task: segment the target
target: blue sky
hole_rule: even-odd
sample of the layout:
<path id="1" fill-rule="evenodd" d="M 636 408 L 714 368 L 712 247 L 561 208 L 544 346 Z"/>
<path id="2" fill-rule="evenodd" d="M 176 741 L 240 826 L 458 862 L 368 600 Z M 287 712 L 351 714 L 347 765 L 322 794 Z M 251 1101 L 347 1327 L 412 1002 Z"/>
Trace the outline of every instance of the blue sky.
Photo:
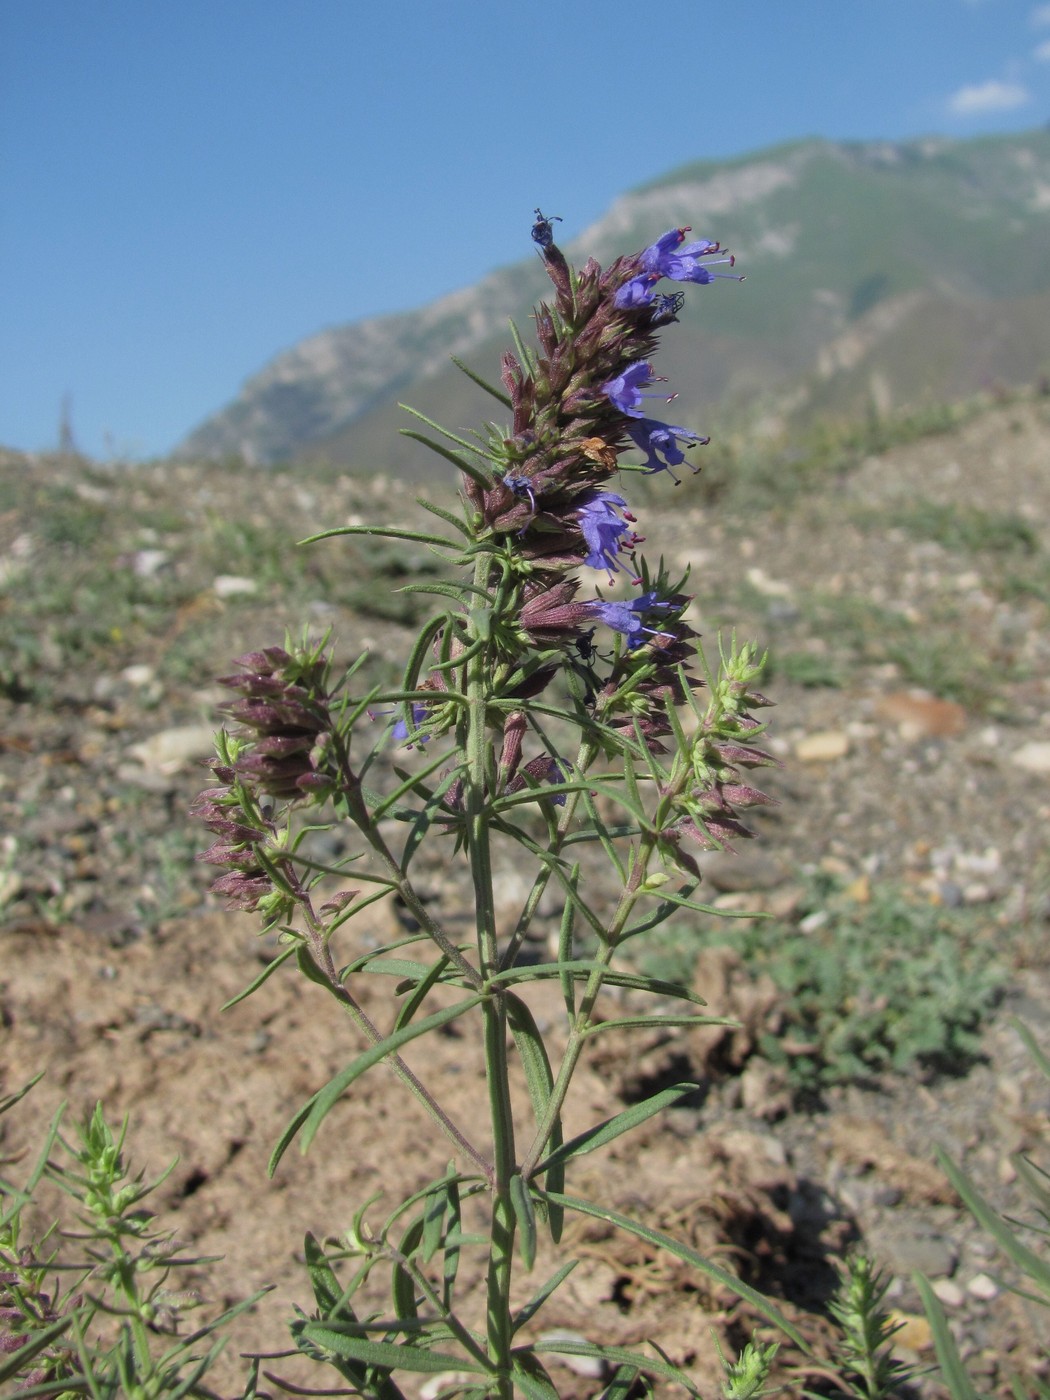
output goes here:
<path id="1" fill-rule="evenodd" d="M 1005 0 L 756 0 L 737 6 L 574 0 L 179 0 L 0 0 L 0 444 L 33 450 L 55 446 L 63 397 L 69 395 L 76 440 L 92 456 L 163 454 L 277 352 L 327 325 L 418 305 L 528 254 L 532 207 L 562 215 L 568 238 L 599 216 L 619 192 L 691 160 L 730 156 L 801 136 L 901 139 L 935 132 L 960 137 L 1041 126 L 1050 118 L 1050 4 Z"/>

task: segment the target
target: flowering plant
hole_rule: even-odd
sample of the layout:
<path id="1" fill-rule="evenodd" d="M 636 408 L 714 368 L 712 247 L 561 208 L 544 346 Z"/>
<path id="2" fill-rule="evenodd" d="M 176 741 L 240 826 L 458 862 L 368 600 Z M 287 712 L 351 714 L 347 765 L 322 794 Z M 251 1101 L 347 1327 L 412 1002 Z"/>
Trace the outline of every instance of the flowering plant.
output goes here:
<path id="1" fill-rule="evenodd" d="M 500 387 L 475 378 L 512 418 L 471 441 L 425 421 L 410 433 L 456 466 L 463 485 L 458 512 L 426 501 L 434 530 L 355 524 L 324 531 L 316 540 L 358 533 L 424 544 L 437 553 L 459 581 L 412 584 L 438 601 L 411 648 L 397 689 L 365 685 L 363 656 L 335 683 L 324 645 L 275 646 L 240 657 L 228 711 L 235 728 L 220 734 L 213 783 L 195 809 L 217 839 L 202 858 L 223 868 L 213 887 L 234 907 L 256 911 L 283 946 L 248 992 L 291 960 L 357 1022 L 365 1048 L 301 1107 L 273 1150 L 274 1167 L 296 1137 L 309 1146 L 337 1101 L 375 1064 L 389 1065 L 452 1144 L 453 1163 L 377 1224 L 363 1206 L 337 1248 L 306 1239 L 317 1312 L 292 1325 L 297 1348 L 333 1366 L 357 1395 L 398 1397 L 401 1372 L 455 1371 L 442 1395 L 555 1397 L 543 1353 L 583 1352 L 615 1371 L 608 1395 L 626 1395 L 639 1375 L 659 1375 L 697 1394 L 687 1375 L 661 1353 L 537 1338 L 529 1325 L 574 1266 L 568 1259 L 521 1306 L 511 1306 L 514 1271 L 532 1271 L 541 1232 L 558 1244 L 567 1211 L 599 1218 L 669 1251 L 728 1286 L 804 1345 L 768 1300 L 686 1246 L 602 1204 L 566 1192 L 567 1168 L 696 1089 L 679 1083 L 567 1138 L 562 1114 L 572 1076 L 588 1043 L 612 1026 L 690 1026 L 707 1022 L 692 991 L 617 966 L 617 953 L 678 910 L 711 911 L 695 897 L 701 874 L 693 854 L 749 835 L 741 813 L 768 800 L 741 772 L 773 761 L 760 744 L 759 656 L 750 644 L 721 649 L 717 669 L 706 666 L 686 619 L 686 581 L 646 562 L 627 495 L 609 485 L 616 472 L 670 473 L 706 438 L 648 415 L 658 332 L 674 323 L 684 295 L 659 291 L 661 282 L 709 284 L 732 259 L 717 245 L 672 229 L 639 254 L 574 270 L 554 241 L 552 222 L 538 211 L 532 233 L 554 288 L 553 300 L 536 308 L 537 352 L 521 343 L 503 357 Z M 410 1042 L 473 1018 L 484 1041 L 490 1132 L 476 1142 L 400 1055 Z M 434 837 L 469 871 L 475 927 L 468 941 L 421 897 L 413 864 L 422 843 Z M 410 935 L 340 962 L 340 931 L 373 902 L 396 897 L 415 924 Z M 327 866 L 309 856 L 307 816 L 318 808 L 357 831 L 348 860 Z M 532 878 L 516 919 L 500 921 L 493 890 L 494 855 L 511 848 Z M 554 1057 L 522 990 L 545 978 L 560 984 L 565 1016 L 564 1048 Z M 562 907 L 557 951 L 540 964 L 523 959 L 523 945 L 549 889 Z M 682 1010 L 609 1017 L 601 1000 L 606 988 L 628 988 L 680 1001 Z M 386 1027 L 372 1021 L 357 995 L 362 978 L 395 974 L 400 1002 Z M 456 1287 L 465 1249 L 484 1251 L 485 1300 L 474 1317 Z M 532 1126 L 523 1136 L 512 1096 L 511 1055 L 524 1067 Z M 609 903 L 584 878 L 588 848 L 602 855 L 617 893 Z M 363 1306 L 365 1282 L 383 1267 L 389 1272 L 392 1311 Z M 318 882 L 336 874 L 353 886 L 319 903 Z M 593 575 L 627 583 L 628 596 L 606 597 Z M 745 1366 L 753 1395 L 762 1381 L 761 1348 Z M 386 763 L 396 743 L 412 749 L 410 759 Z M 466 1202 L 484 1228 L 464 1233 Z M 633 466 L 620 459 L 637 448 L 646 460 Z"/>

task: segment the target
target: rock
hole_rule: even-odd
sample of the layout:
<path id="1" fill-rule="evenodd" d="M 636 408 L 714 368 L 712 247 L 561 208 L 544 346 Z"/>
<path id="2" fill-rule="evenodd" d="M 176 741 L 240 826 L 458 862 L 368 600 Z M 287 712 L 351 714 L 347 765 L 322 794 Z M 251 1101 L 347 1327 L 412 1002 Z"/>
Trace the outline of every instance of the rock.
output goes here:
<path id="1" fill-rule="evenodd" d="M 1011 754 L 1011 762 L 1025 771 L 1041 775 L 1050 774 L 1050 741 L 1030 741 L 1022 745 Z"/>
<path id="2" fill-rule="evenodd" d="M 955 1308 L 959 1307 L 965 1302 L 965 1291 L 951 1279 L 943 1278 L 937 1278 L 931 1285 L 933 1291 L 942 1304 L 948 1307 Z"/>
<path id="3" fill-rule="evenodd" d="M 902 691 L 888 694 L 880 698 L 875 707 L 878 717 L 897 724 L 901 737 L 911 740 L 930 737 L 939 738 L 953 737 L 963 732 L 967 723 L 967 714 L 961 705 L 931 696 L 919 691 Z"/>
<path id="4" fill-rule="evenodd" d="M 840 730 L 826 730 L 810 734 L 799 740 L 795 747 L 795 757 L 801 762 L 824 762 L 836 760 L 846 756 L 850 749 L 850 740 L 848 734 Z"/>
<path id="5" fill-rule="evenodd" d="M 932 1337 L 928 1321 L 924 1316 L 893 1311 L 890 1316 L 890 1323 L 898 1329 L 894 1334 L 892 1344 L 895 1351 L 902 1348 L 915 1352 L 924 1351 L 932 1345 Z"/>
<path id="6" fill-rule="evenodd" d="M 230 575 L 219 575 L 213 581 L 212 587 L 214 592 L 220 599 L 224 599 L 240 595 L 249 595 L 258 592 L 258 583 L 253 579 L 249 577 Z"/>
<path id="7" fill-rule="evenodd" d="M 155 774 L 170 775 L 201 759 L 209 757 L 214 753 L 214 728 L 209 725 L 190 725 L 175 727 L 161 731 L 130 747 L 128 752 L 141 763 L 144 768 Z"/>
<path id="8" fill-rule="evenodd" d="M 958 1261 L 957 1247 L 953 1241 L 938 1232 L 906 1227 L 902 1225 L 898 1234 L 895 1226 L 879 1238 L 876 1253 L 890 1271 L 905 1279 L 917 1272 L 934 1279 L 947 1278 L 953 1273 Z"/>
<path id="9" fill-rule="evenodd" d="M 727 893 L 750 891 L 771 890 L 782 884 L 786 873 L 780 862 L 767 855 L 756 852 L 749 852 L 736 855 L 719 851 L 697 857 L 697 863 L 702 872 L 704 882 L 720 892 Z"/>
<path id="10" fill-rule="evenodd" d="M 150 548 L 138 550 L 131 558 L 131 569 L 138 577 L 149 578 L 155 576 L 168 562 L 170 557 L 168 551 L 161 549 Z"/>
<path id="11" fill-rule="evenodd" d="M 977 1274 L 969 1281 L 966 1291 L 973 1297 L 981 1301 L 991 1301 L 998 1297 L 1001 1291 L 1000 1286 L 988 1275 L 982 1272 Z"/>

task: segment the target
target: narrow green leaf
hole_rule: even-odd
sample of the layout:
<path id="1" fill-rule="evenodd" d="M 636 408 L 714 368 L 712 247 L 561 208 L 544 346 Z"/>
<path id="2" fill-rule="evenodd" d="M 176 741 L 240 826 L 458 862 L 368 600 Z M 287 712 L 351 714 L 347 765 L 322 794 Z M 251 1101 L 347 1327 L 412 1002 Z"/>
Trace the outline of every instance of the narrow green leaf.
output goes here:
<path id="1" fill-rule="evenodd" d="M 723 918 L 746 918 L 753 919 L 757 917 L 753 912 L 741 911 L 731 911 L 695 901 L 686 896 L 680 895 L 674 891 L 667 890 L 666 886 L 662 886 L 657 889 L 650 890 L 643 890 L 642 893 L 697 912 L 714 915 Z"/>
<path id="2" fill-rule="evenodd" d="M 521 984 L 568 975 L 577 980 L 584 980 L 590 976 L 594 966 L 592 960 L 577 960 L 566 963 L 549 963 L 511 968 L 492 976 L 489 982 L 507 985 Z M 607 969 L 603 979 L 606 984 L 648 992 L 658 996 L 669 997 L 701 1006 L 707 1005 L 704 999 L 681 984 L 641 974 L 615 969 Z"/>
<path id="3" fill-rule="evenodd" d="M 561 1266 L 542 1286 L 522 1308 L 514 1313 L 511 1324 L 512 1335 L 533 1318 L 580 1261 L 574 1257 Z"/>
<path id="4" fill-rule="evenodd" d="M 425 532 L 414 531 L 391 526 L 369 525 L 349 525 L 320 532 L 297 542 L 302 545 L 310 544 L 323 540 L 340 536 L 357 535 L 393 538 L 438 546 L 458 552 L 461 548 L 460 543 Z"/>
<path id="5" fill-rule="evenodd" d="M 516 1387 L 530 1400 L 560 1400 L 557 1391 L 545 1370 L 535 1357 L 527 1353 L 516 1353 L 512 1366 L 512 1373 Z"/>
<path id="6" fill-rule="evenodd" d="M 490 489 L 493 483 L 491 477 L 475 464 L 465 459 L 461 455 L 417 431 L 412 429 L 403 428 L 399 430 L 402 435 L 419 442 L 447 460 L 484 489 Z"/>
<path id="7" fill-rule="evenodd" d="M 637 1367 L 624 1365 L 618 1368 L 612 1380 L 601 1393 L 600 1400 L 626 1400 L 633 1392 L 639 1372 Z"/>
<path id="8" fill-rule="evenodd" d="M 449 762 L 449 755 L 444 752 L 436 752 L 420 771 L 404 781 L 387 797 L 374 807 L 372 814 L 373 821 L 377 822 L 393 808 L 407 792 L 412 792 L 416 784 Z M 455 773 L 461 772 L 461 766 L 457 766 Z"/>
<path id="9" fill-rule="evenodd" d="M 573 899 L 566 899 L 564 907 L 559 932 L 558 959 L 560 966 L 572 962 L 576 908 Z M 568 973 L 560 972 L 559 979 L 563 998 L 570 1022 L 574 1020 L 576 1013 L 575 984 L 574 979 Z M 569 879 L 574 893 L 578 887 L 581 866 L 577 862 L 570 872 Z"/>
<path id="10" fill-rule="evenodd" d="M 416 1284 L 409 1269 L 399 1262 L 395 1260 L 391 1273 L 391 1288 L 394 1311 L 399 1323 L 414 1322 L 418 1319 L 418 1310 L 416 1298 Z M 406 1230 L 400 1245 L 400 1253 L 407 1259 L 411 1259 L 420 1244 L 423 1232 L 423 1219 L 419 1216 Z"/>
<path id="11" fill-rule="evenodd" d="M 655 1359 L 627 1348 L 612 1346 L 601 1346 L 585 1342 L 575 1342 L 568 1338 L 553 1338 L 549 1341 L 539 1340 L 529 1350 L 542 1354 L 584 1356 L 615 1364 L 627 1365 L 649 1374 L 659 1375 L 685 1388 L 689 1394 L 702 1400 L 702 1394 L 692 1383 L 684 1371 L 667 1362 Z"/>
<path id="12" fill-rule="evenodd" d="M 515 1172 L 510 1181 L 510 1197 L 518 1227 L 519 1245 L 521 1256 L 526 1272 L 531 1272 L 535 1262 L 537 1242 L 537 1234 L 535 1212 L 528 1185 L 519 1173 Z"/>
<path id="13" fill-rule="evenodd" d="M 611 1029 L 642 1028 L 663 1028 L 667 1027 L 684 1028 L 716 1025 L 739 1026 L 741 1022 L 732 1018 L 678 1015 L 655 1015 L 611 1019 L 599 1022 L 588 1028 L 584 1034 L 585 1038 L 590 1038 Z"/>
<path id="14" fill-rule="evenodd" d="M 451 617 L 447 614 L 433 617 L 427 620 L 414 641 L 405 665 L 403 676 L 403 690 L 407 693 L 417 691 L 419 676 L 434 638 L 451 624 Z"/>
<path id="15" fill-rule="evenodd" d="M 306 1152 L 322 1122 L 348 1087 L 365 1072 L 412 1040 L 449 1023 L 480 1003 L 483 997 L 476 993 L 451 1006 L 440 1010 L 421 1020 L 392 1033 L 360 1055 L 324 1086 L 313 1098 L 304 1122 L 302 1152 Z"/>
<path id="16" fill-rule="evenodd" d="M 306 1151 L 321 1122 L 341 1094 L 362 1073 L 409 1041 L 464 1013 L 481 1000 L 481 996 L 472 996 L 386 1038 L 363 1054 L 303 1104 L 284 1129 L 269 1159 L 267 1173 L 271 1178 L 291 1142 L 308 1121 L 311 1125 L 308 1137 L 304 1135 L 303 1151 Z"/>
<path id="17" fill-rule="evenodd" d="M 492 602 L 492 596 L 487 590 L 464 581 L 455 584 L 435 581 L 404 584 L 397 589 L 395 593 L 409 593 L 430 594 L 447 597 L 458 603 L 463 601 L 465 593 L 476 594 Z"/>
<path id="18" fill-rule="evenodd" d="M 457 516 L 423 497 L 416 497 L 416 503 L 429 512 L 445 521 L 468 539 L 472 539 L 472 535 L 468 526 Z"/>
<path id="19" fill-rule="evenodd" d="M 452 354 L 451 359 L 458 369 L 485 391 L 501 403 L 510 411 L 513 407 L 513 403 L 509 396 L 493 385 L 468 366 L 456 356 Z"/>
<path id="20" fill-rule="evenodd" d="M 441 980 L 449 962 L 447 955 L 442 955 L 434 965 L 427 970 L 401 1008 L 394 1024 L 395 1031 L 410 1023 L 432 989 Z"/>
<path id="21" fill-rule="evenodd" d="M 1030 1028 L 1018 1019 L 1011 1017 L 1010 1023 L 1020 1036 L 1028 1052 L 1044 1076 L 1050 1080 L 1050 1059 L 1037 1042 Z"/>
<path id="22" fill-rule="evenodd" d="M 538 1164 L 535 1170 L 537 1175 L 549 1170 L 553 1165 L 562 1164 L 574 1157 L 581 1156 L 604 1146 L 699 1088 L 695 1083 L 682 1082 L 664 1089 L 569 1140 Z"/>
<path id="23" fill-rule="evenodd" d="M 462 1219 L 458 1177 L 453 1176 L 450 1181 L 446 1199 L 446 1216 L 442 1273 L 442 1301 L 447 1311 L 451 1312 L 453 1308 L 455 1283 L 461 1258 L 461 1243 L 460 1239 Z"/>
<path id="24" fill-rule="evenodd" d="M 436 1372 L 455 1369 L 482 1372 L 482 1367 L 471 1358 L 392 1343 L 373 1341 L 359 1335 L 343 1332 L 331 1324 L 315 1321 L 307 1321 L 299 1334 L 315 1345 L 328 1349 L 338 1356 L 386 1370 L 402 1369 L 415 1372 Z"/>
<path id="25" fill-rule="evenodd" d="M 812 1348 L 802 1335 L 765 1295 L 755 1290 L 727 1271 L 672 1237 L 644 1225 L 611 1208 L 559 1193 L 557 1199 L 566 1209 L 610 1223 L 686 1262 L 748 1303 L 788 1336 L 807 1355 L 812 1354 Z M 636 1360 L 632 1355 L 619 1358 L 630 1364 Z"/>
<path id="26" fill-rule="evenodd" d="M 440 1246 L 446 1210 L 447 1196 L 438 1190 L 427 1197 L 423 1218 L 420 1256 L 423 1264 L 429 1264 Z"/>
<path id="27" fill-rule="evenodd" d="M 970 1212 L 978 1222 L 996 1241 L 1003 1252 L 1050 1300 L 1050 1264 L 1023 1243 L 1014 1230 L 989 1204 L 942 1148 L 936 1147 L 935 1154 L 938 1162 Z"/>
<path id="28" fill-rule="evenodd" d="M 511 993 L 507 997 L 508 1020 L 523 1066 L 534 1114 L 538 1122 L 546 1113 L 554 1081 L 545 1043 L 530 1009 L 522 999 Z M 547 1218 L 553 1243 L 558 1243 L 562 1233 L 564 1212 L 556 1205 Z M 561 1143 L 563 1133 L 560 1115 L 553 1124 L 546 1145 L 555 1150 Z M 557 1167 L 554 1178 L 549 1184 L 553 1190 L 563 1189 L 564 1181 L 563 1167 Z"/>
<path id="29" fill-rule="evenodd" d="M 312 1232 L 307 1232 L 304 1242 L 304 1252 L 308 1275 L 319 1310 L 326 1316 L 338 1307 L 349 1312 L 351 1318 L 357 1317 L 344 1295 L 343 1290 L 322 1246 Z"/>
<path id="30" fill-rule="evenodd" d="M 950 1329 L 942 1305 L 925 1277 L 915 1274 L 914 1279 L 930 1326 L 938 1361 L 952 1400 L 981 1400 L 969 1377 Z"/>

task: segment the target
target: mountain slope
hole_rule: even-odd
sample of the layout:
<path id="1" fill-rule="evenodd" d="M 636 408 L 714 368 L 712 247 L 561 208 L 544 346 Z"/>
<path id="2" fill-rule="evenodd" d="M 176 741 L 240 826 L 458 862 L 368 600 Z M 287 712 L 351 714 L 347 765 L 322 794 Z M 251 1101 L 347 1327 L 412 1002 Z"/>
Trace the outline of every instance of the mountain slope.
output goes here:
<path id="1" fill-rule="evenodd" d="M 848 414 L 970 392 L 990 382 L 1032 380 L 1050 364 L 1050 131 L 961 142 L 933 139 L 900 144 L 803 141 L 727 162 L 691 164 L 622 196 L 568 251 L 577 258 L 592 254 L 603 261 L 643 246 L 666 228 L 685 223 L 733 248 L 748 284 L 718 284 L 689 299 L 680 329 L 667 340 L 661 368 L 696 408 L 768 426 L 815 411 Z M 494 378 L 510 318 L 527 330 L 529 311 L 548 286 L 540 260 L 530 257 L 415 312 L 326 329 L 278 356 L 247 383 L 233 403 L 207 420 L 182 443 L 180 452 L 201 457 L 237 456 L 264 463 L 303 456 L 368 464 L 378 452 L 388 470 L 420 471 L 419 448 L 398 446 L 392 432 L 405 421 L 395 402 L 404 398 L 453 427 L 467 427 L 490 413 L 494 403 L 449 366 L 454 353 Z"/>

